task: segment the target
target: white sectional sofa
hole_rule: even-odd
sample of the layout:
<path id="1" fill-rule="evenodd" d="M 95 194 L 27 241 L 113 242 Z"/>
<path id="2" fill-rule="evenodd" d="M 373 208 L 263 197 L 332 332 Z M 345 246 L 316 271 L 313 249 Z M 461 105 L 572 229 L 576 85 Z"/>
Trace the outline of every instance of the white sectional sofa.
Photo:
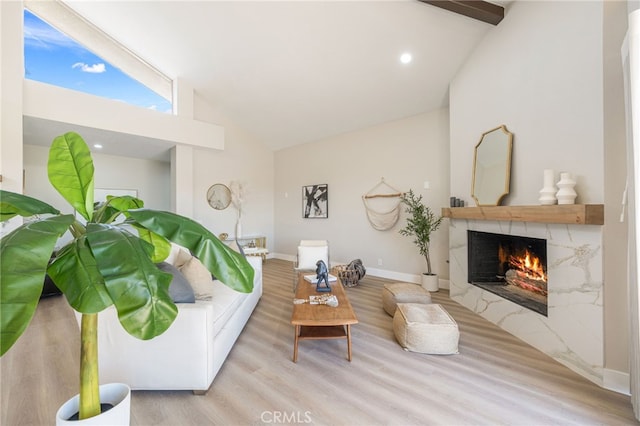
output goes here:
<path id="1" fill-rule="evenodd" d="M 258 257 L 246 258 L 255 269 L 253 293 L 245 294 L 232 290 L 219 281 L 213 280 L 206 270 L 190 271 L 185 267 L 181 270 L 193 285 L 196 295 L 195 303 L 176 303 L 180 312 L 171 327 L 163 334 L 151 340 L 143 341 L 130 336 L 122 327 L 118 320 L 115 308 L 111 307 L 99 314 L 98 336 L 99 344 L 99 370 L 101 383 L 119 382 L 128 384 L 134 390 L 191 390 L 195 393 L 204 393 L 208 390 L 262 295 L 262 260 Z"/>

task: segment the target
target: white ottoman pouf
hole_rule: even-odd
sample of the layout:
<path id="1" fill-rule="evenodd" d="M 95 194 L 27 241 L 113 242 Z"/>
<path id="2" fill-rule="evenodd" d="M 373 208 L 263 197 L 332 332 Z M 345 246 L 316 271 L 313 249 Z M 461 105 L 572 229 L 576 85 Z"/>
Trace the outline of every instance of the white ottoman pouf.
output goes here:
<path id="1" fill-rule="evenodd" d="M 397 303 L 432 303 L 431 294 L 420 285 L 411 283 L 401 282 L 395 283 L 388 283 L 384 285 L 382 296 L 382 301 L 385 312 L 391 316 L 393 316 L 396 310 Z"/>
<path id="2" fill-rule="evenodd" d="M 394 333 L 400 345 L 406 350 L 422 353 L 433 354 L 458 354 L 459 330 L 455 321 L 440 304 L 398 303 L 393 322 Z"/>

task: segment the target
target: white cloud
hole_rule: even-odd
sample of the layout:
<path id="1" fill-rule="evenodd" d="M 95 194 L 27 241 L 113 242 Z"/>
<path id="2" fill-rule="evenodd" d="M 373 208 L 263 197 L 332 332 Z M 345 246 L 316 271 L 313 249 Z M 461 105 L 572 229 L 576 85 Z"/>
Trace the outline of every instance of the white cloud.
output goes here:
<path id="1" fill-rule="evenodd" d="M 82 72 L 93 73 L 104 73 L 106 70 L 105 64 L 101 63 L 90 65 L 80 62 L 78 62 L 74 64 L 73 63 L 72 68 L 80 68 Z"/>

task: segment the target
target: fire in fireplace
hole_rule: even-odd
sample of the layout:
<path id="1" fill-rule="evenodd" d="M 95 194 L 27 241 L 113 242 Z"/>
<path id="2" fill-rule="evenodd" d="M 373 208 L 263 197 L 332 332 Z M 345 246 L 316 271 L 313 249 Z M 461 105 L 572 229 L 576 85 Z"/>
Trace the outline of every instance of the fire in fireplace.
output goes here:
<path id="1" fill-rule="evenodd" d="M 547 271 L 546 240 L 535 238 L 491 233 L 468 230 L 468 282 L 547 317 Z"/>

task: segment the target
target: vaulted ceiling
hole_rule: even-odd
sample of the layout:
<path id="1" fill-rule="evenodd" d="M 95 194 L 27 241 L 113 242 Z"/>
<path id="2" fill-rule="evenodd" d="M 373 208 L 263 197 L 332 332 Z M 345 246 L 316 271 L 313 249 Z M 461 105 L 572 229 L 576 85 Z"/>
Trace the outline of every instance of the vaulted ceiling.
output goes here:
<path id="1" fill-rule="evenodd" d="M 69 6 L 116 40 L 172 78 L 181 78 L 194 88 L 197 98 L 228 119 L 239 125 L 274 150 L 312 141 L 448 106 L 448 86 L 465 59 L 493 25 L 414 0 L 389 1 L 66 1 Z M 399 59 L 403 52 L 412 53 L 413 61 L 403 65 Z"/>

